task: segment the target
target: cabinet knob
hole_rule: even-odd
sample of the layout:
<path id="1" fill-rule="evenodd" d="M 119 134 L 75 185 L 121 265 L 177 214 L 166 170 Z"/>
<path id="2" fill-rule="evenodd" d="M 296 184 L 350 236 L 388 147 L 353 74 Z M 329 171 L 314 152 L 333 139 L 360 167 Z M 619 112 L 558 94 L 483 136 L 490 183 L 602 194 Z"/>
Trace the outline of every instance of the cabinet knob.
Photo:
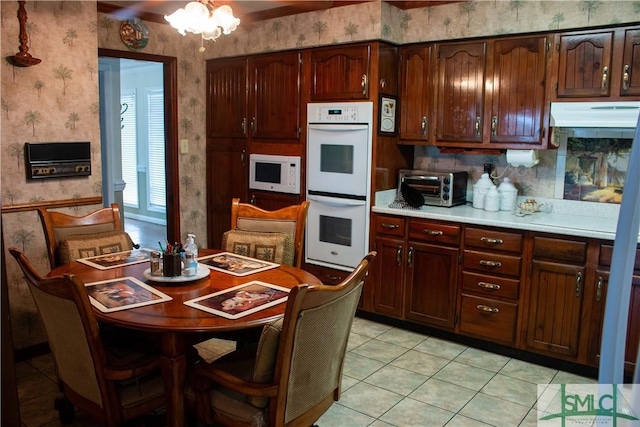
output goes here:
<path id="1" fill-rule="evenodd" d="M 481 305 L 477 305 L 477 309 L 483 312 L 492 313 L 499 313 L 499 309 L 498 308 L 484 305 L 479 304 Z"/>
<path id="2" fill-rule="evenodd" d="M 626 91 L 629 89 L 630 81 L 630 66 L 627 64 L 624 65 L 623 78 L 623 90 Z"/>
<path id="3" fill-rule="evenodd" d="M 603 69 L 602 78 L 601 91 L 604 92 L 607 90 L 608 84 L 608 68 L 606 65 Z"/>
<path id="4" fill-rule="evenodd" d="M 503 244 L 503 239 L 498 238 L 483 237 L 482 236 L 480 240 L 484 243 L 493 244 Z"/>
<path id="5" fill-rule="evenodd" d="M 596 287 L 596 302 L 600 302 L 602 297 L 602 293 L 604 281 L 602 277 L 600 275 L 597 280 Z"/>
<path id="6" fill-rule="evenodd" d="M 501 262 L 497 261 L 485 260 L 481 260 L 480 259 L 479 264 L 483 266 L 494 267 L 501 267 Z"/>
<path id="7" fill-rule="evenodd" d="M 252 205 L 256 205 L 256 199 L 255 194 L 253 194 L 251 195 L 250 204 Z"/>
<path id="8" fill-rule="evenodd" d="M 486 282 L 479 282 L 476 284 L 480 287 L 487 289 L 495 290 L 499 290 L 501 287 L 500 285 Z"/>

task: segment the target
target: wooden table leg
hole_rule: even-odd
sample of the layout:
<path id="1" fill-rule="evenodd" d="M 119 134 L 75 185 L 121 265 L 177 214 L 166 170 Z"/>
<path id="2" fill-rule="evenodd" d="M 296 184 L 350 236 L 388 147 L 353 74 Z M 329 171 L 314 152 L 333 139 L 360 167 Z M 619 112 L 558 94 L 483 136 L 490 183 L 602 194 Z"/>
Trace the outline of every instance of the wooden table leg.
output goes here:
<path id="1" fill-rule="evenodd" d="M 170 427 L 183 427 L 185 415 L 184 410 L 184 397 L 186 366 L 185 341 L 182 334 L 171 332 L 165 332 L 162 339 L 163 355 L 161 359 L 162 365 L 162 373 L 165 387 L 166 401 L 167 425 Z"/>

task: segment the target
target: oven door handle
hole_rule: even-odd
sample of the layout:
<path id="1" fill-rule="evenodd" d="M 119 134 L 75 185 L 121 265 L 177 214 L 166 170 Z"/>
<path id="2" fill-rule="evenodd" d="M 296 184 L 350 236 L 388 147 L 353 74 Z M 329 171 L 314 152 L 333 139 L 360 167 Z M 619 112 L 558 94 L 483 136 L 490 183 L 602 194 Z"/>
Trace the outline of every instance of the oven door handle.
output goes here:
<path id="1" fill-rule="evenodd" d="M 367 203 L 363 200 L 343 199 L 339 198 L 322 196 L 314 195 L 307 195 L 307 199 L 312 201 L 316 201 L 323 204 L 337 207 L 362 206 Z"/>
<path id="2" fill-rule="evenodd" d="M 308 124 L 308 129 L 312 130 L 329 131 L 349 131 L 368 130 L 369 126 L 368 125 L 352 124 Z"/>

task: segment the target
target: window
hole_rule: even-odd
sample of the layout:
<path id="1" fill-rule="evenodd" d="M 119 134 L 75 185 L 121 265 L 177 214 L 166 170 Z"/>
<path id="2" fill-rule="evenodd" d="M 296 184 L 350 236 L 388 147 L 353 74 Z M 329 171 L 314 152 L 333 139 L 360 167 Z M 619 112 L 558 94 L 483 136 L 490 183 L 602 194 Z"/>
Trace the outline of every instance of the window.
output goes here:
<path id="1" fill-rule="evenodd" d="M 122 168 L 122 178 L 126 182 L 126 186 L 123 192 L 123 200 L 126 205 L 137 208 L 139 207 L 138 198 L 137 147 L 136 108 L 136 94 L 135 90 L 130 90 L 121 92 L 121 146 Z"/>

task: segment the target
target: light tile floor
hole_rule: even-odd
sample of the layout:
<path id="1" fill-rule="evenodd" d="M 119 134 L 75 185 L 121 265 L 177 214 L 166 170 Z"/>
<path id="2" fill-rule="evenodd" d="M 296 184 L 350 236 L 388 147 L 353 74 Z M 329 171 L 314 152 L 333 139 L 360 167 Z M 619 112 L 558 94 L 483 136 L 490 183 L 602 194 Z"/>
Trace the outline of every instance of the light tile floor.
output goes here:
<path id="1" fill-rule="evenodd" d="M 394 426 L 411 427 L 512 426 L 536 426 L 537 384 L 581 383 L 596 383 L 595 379 L 583 377 L 480 350 L 444 340 L 356 317 L 351 333 L 344 369 L 342 397 L 316 423 L 319 427 Z M 42 356 L 16 364 L 21 416 L 23 427 L 60 426 L 52 401 L 58 394 L 51 356 Z M 218 357 L 221 351 L 219 342 L 214 345 L 201 344 L 197 349 L 206 360 Z M 79 413 L 73 425 L 86 427 L 94 425 Z M 136 427 L 149 425 L 142 422 L 128 425 Z"/>

